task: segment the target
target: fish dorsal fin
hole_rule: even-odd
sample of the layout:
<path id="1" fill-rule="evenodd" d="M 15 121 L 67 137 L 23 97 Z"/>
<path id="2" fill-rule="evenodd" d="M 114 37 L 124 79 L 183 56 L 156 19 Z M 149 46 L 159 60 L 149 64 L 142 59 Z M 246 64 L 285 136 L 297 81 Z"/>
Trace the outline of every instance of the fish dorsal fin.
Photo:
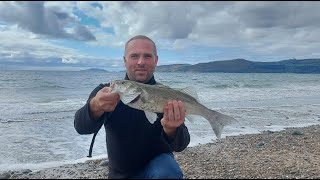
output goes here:
<path id="1" fill-rule="evenodd" d="M 161 83 L 159 83 L 158 82 L 153 86 L 155 86 L 163 88 L 170 88 L 170 87 L 165 85 Z"/>
<path id="2" fill-rule="evenodd" d="M 197 100 L 198 102 L 199 100 L 199 99 L 195 88 L 191 86 L 189 86 L 180 90 L 182 91 L 182 92 L 191 96 Z"/>
<path id="3" fill-rule="evenodd" d="M 124 94 L 120 96 L 121 100 L 124 104 L 127 104 L 131 102 L 141 94 L 139 93 L 131 93 L 129 94 L 125 94 L 124 96 Z"/>
<path id="4" fill-rule="evenodd" d="M 146 111 L 144 111 L 145 114 L 149 122 L 152 124 L 157 120 L 157 114 L 152 112 Z"/>

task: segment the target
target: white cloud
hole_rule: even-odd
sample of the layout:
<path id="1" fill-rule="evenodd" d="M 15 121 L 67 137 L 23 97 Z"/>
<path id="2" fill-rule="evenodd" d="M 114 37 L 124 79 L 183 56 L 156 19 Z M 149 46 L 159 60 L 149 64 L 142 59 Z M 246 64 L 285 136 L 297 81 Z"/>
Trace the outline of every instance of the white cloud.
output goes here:
<path id="1" fill-rule="evenodd" d="M 94 35 L 84 26 L 79 23 L 73 16 L 69 16 L 70 12 L 65 12 L 61 11 L 61 8 L 56 9 L 55 6 L 45 6 L 44 2 L 40 1 L 31 1 L 29 2 L 1 2 L 0 7 L 0 20 L 1 20 L 10 24 L 17 24 L 21 28 L 32 32 L 36 34 L 42 35 L 51 38 L 66 38 L 78 40 L 82 41 L 86 41 L 95 40 Z M 72 27 L 73 31 L 72 33 L 66 32 L 65 28 L 69 28 Z"/>
<path id="2" fill-rule="evenodd" d="M 77 34 L 78 40 L 83 40 L 91 34 L 98 40 L 94 42 L 86 42 L 85 45 L 93 47 L 109 47 L 122 49 L 126 41 L 134 35 L 145 34 L 151 37 L 157 44 L 158 49 L 175 51 L 181 54 L 184 49 L 203 46 L 207 48 L 212 48 L 212 52 L 206 55 L 198 53 L 199 57 L 211 57 L 222 59 L 248 57 L 266 58 L 271 57 L 295 57 L 310 58 L 319 56 L 318 52 L 320 31 L 320 2 L 307 2 L 297 1 L 289 2 L 258 1 L 254 2 L 236 1 L 201 1 L 169 2 L 154 1 L 148 2 L 130 1 L 101 1 L 91 2 L 87 1 L 67 2 L 48 2 L 43 3 L 43 10 L 47 13 L 42 13 L 50 22 L 46 30 L 54 35 L 53 29 L 61 30 L 60 33 L 71 34 Z M 105 63 L 105 57 L 94 57 L 74 49 L 56 45 L 46 39 L 35 25 L 44 25 L 34 20 L 42 21 L 39 17 L 31 19 L 35 15 L 32 9 L 42 9 L 34 7 L 21 7 L 18 3 L 8 2 L 0 2 L 0 27 L 1 56 L 8 58 L 27 56 L 41 58 L 58 57 L 64 59 L 63 62 L 70 63 Z M 97 20 L 101 27 L 83 25 L 79 24 L 83 17 L 74 14 L 75 10 L 82 11 L 85 15 Z M 110 60 L 107 61 L 116 66 L 121 66 L 122 61 Z M 237 50 L 236 51 L 225 53 L 224 48 Z M 48 16 L 54 12 L 58 13 L 57 18 Z M 98 2 L 102 8 L 92 5 Z M 192 57 L 186 51 L 185 57 Z M 23 25 L 30 28 L 19 29 Z M 14 12 L 20 16 L 26 15 L 26 17 L 18 17 Z M 115 58 L 121 59 L 122 54 Z M 7 23 L 8 18 L 11 23 Z M 111 29 L 113 32 L 106 31 Z"/>
<path id="3" fill-rule="evenodd" d="M 1 43 L 3 44 L 0 48 L 0 63 L 6 61 L 16 62 L 20 62 L 29 60 L 36 61 L 40 63 L 51 59 L 55 60 L 59 59 L 62 63 L 71 64 L 80 63 L 86 65 L 86 64 L 109 65 L 115 65 L 120 66 L 119 60 L 106 59 L 102 57 L 95 57 L 81 52 L 75 49 L 65 47 L 57 45 L 51 42 L 44 39 L 33 38 L 36 37 L 31 33 L 20 29 L 15 26 L 10 26 L 2 27 L 0 25 L 0 35 Z"/>

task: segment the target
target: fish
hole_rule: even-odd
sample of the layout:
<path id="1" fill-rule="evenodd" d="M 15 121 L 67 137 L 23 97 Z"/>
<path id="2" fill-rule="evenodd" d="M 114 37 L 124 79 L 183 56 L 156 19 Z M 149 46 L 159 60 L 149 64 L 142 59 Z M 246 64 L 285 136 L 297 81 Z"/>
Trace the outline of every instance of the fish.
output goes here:
<path id="1" fill-rule="evenodd" d="M 219 140 L 224 126 L 232 124 L 238 121 L 232 117 L 208 108 L 200 102 L 196 92 L 192 87 L 188 87 L 180 89 L 175 89 L 165 85 L 158 83 L 154 85 L 146 84 L 134 81 L 128 80 L 114 80 L 110 82 L 111 93 L 118 93 L 122 102 L 126 105 L 132 108 L 144 111 L 145 114 L 149 122 L 152 123 L 157 120 L 157 113 L 163 113 L 163 109 L 168 100 L 179 100 L 183 102 L 185 107 L 186 113 L 185 111 L 186 117 L 184 117 L 192 123 L 195 121 L 195 116 L 200 116 L 206 119 L 210 123 L 211 127 L 215 134 Z"/>

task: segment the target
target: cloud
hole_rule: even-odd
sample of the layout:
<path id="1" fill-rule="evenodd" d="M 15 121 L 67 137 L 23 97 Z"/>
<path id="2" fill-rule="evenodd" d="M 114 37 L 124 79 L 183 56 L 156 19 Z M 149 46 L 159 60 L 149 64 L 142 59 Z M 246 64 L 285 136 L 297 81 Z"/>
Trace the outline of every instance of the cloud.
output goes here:
<path id="1" fill-rule="evenodd" d="M 16 24 L 20 27 L 24 29 L 28 30 L 36 34 L 45 35 L 49 37 L 58 38 L 64 38 L 78 40 L 83 41 L 87 41 L 96 40 L 94 35 L 84 26 L 79 23 L 76 19 L 65 12 L 59 11 L 51 7 L 44 6 L 44 2 L 38 1 L 34 1 L 30 2 L 1 2 L 0 7 L 0 20 L 12 24 Z M 71 28 L 70 33 L 66 30 Z"/>
<path id="2" fill-rule="evenodd" d="M 8 64 L 13 63 L 20 66 L 36 65 L 41 66 L 95 66 L 115 66 L 122 67 L 122 61 L 118 59 L 113 59 L 101 57 L 92 56 L 90 55 L 72 48 L 69 48 L 58 45 L 55 45 L 55 41 L 48 41 L 42 38 L 38 38 L 31 33 L 20 29 L 16 26 L 0 26 L 0 37 L 2 45 L 0 47 L 0 64 Z"/>
<path id="3" fill-rule="evenodd" d="M 319 2 L 308 2 L 294 1 L 292 2 L 288 1 L 286 2 L 237 2 L 234 9 L 233 14 L 239 17 L 239 20 L 248 27 L 253 28 L 265 28 L 280 27 L 288 29 L 306 27 L 319 27 L 320 23 L 319 19 L 320 17 L 319 12 Z"/>
<path id="4" fill-rule="evenodd" d="M 93 7 L 86 3 L 82 3 L 82 10 L 100 20 L 102 27 L 112 27 L 114 31 L 114 36 L 112 39 L 116 42 L 118 46 L 122 46 L 131 36 L 139 34 L 145 34 L 153 38 L 156 42 L 160 42 L 159 47 L 166 49 L 182 49 L 198 45 L 210 47 L 227 47 L 232 48 L 236 47 L 245 48 L 249 51 L 257 49 L 261 51 L 266 47 L 271 48 L 275 48 L 275 44 L 281 44 L 284 42 L 291 47 L 303 43 L 308 40 L 315 39 L 319 35 L 320 17 L 318 10 L 320 6 L 319 2 L 230 2 L 160 2 L 100 2 L 102 7 L 95 13 L 90 13 L 89 10 L 92 12 Z M 312 32 L 307 35 L 304 31 Z"/>
<path id="5" fill-rule="evenodd" d="M 94 64 L 108 66 L 122 66 L 121 58 L 125 42 L 134 35 L 144 34 L 150 37 L 156 42 L 158 50 L 173 55 L 176 59 L 166 56 L 168 62 L 177 62 L 183 59 L 183 63 L 238 58 L 246 58 L 250 60 L 277 60 L 289 58 L 319 58 L 318 50 L 320 46 L 318 39 L 320 35 L 320 2 L 284 1 L 280 2 L 268 1 L 247 2 L 243 1 L 203 1 L 199 2 L 191 1 L 178 2 L 170 1 L 150 1 L 146 2 L 134 1 L 122 1 L 118 2 L 112 1 L 78 1 L 56 2 L 52 1 L 44 2 L 10 2 L 0 2 L 0 52 L 2 58 L 18 61 L 18 57 L 30 58 L 34 57 L 35 61 L 47 61 L 51 58 L 57 60 L 63 64 L 74 65 Z M 100 57 L 95 57 L 92 52 L 106 47 Z M 75 43 L 57 44 L 55 41 L 74 42 L 69 39 L 82 41 L 75 45 Z M 84 47 L 89 47 L 90 51 L 83 52 Z M 112 54 L 113 58 L 106 58 L 102 54 L 106 56 Z M 117 57 L 114 52 L 118 53 Z"/>

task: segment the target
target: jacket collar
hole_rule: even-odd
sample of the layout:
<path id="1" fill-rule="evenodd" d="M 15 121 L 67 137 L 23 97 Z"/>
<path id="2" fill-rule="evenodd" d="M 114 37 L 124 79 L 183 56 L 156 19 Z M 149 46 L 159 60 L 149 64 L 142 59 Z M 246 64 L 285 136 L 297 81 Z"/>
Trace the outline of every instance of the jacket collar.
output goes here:
<path id="1" fill-rule="evenodd" d="M 146 83 L 145 84 L 155 85 L 156 83 L 155 78 L 154 80 L 154 76 L 152 76 L 150 80 Z M 125 80 L 129 80 L 127 73 L 126 72 L 125 79 Z"/>

